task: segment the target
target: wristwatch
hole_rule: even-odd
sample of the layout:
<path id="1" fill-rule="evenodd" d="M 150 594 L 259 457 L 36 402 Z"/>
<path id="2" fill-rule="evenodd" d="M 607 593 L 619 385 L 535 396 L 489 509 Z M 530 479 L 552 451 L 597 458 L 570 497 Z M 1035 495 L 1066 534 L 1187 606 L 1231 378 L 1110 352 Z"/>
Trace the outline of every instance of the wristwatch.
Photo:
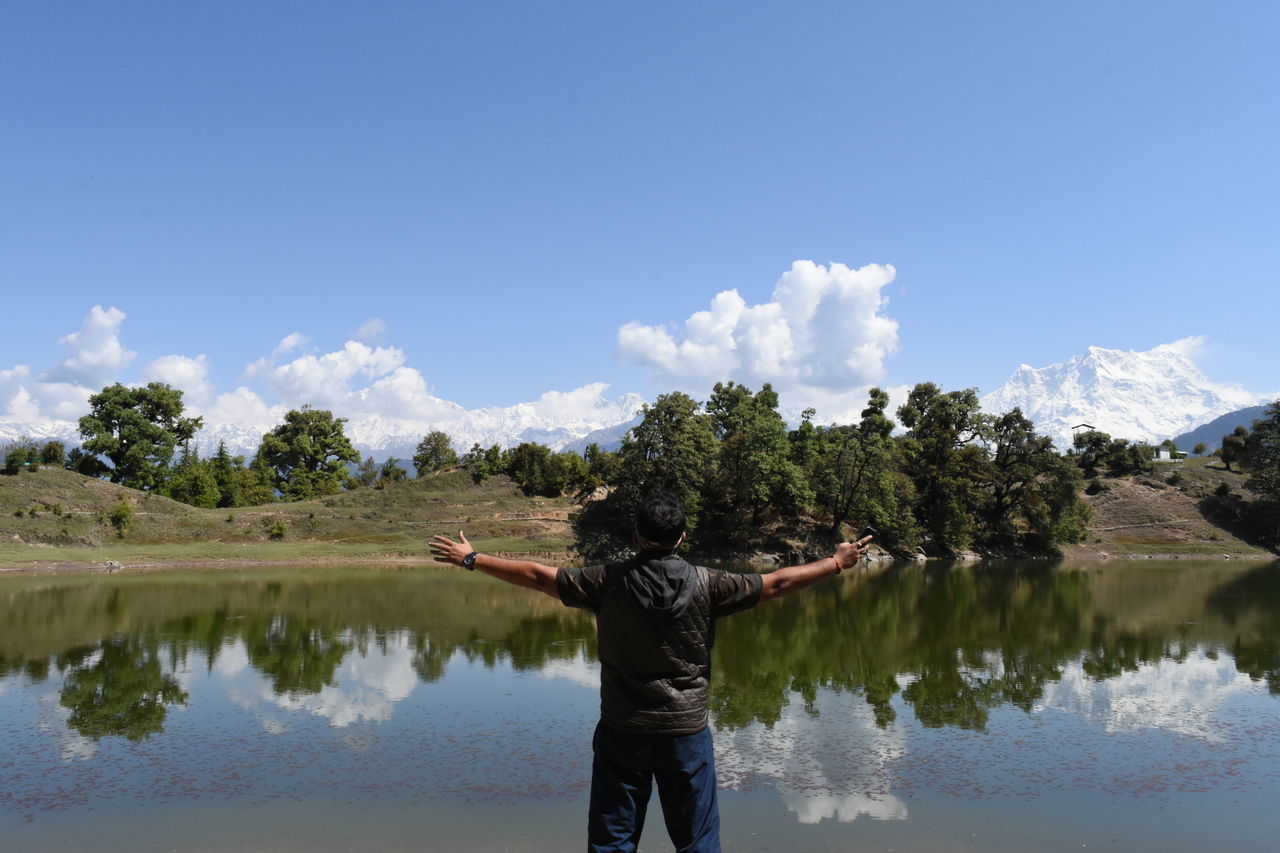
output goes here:
<path id="1" fill-rule="evenodd" d="M 473 551 L 462 559 L 462 564 L 464 568 L 470 571 L 475 571 L 475 564 L 476 560 L 479 555 L 478 551 Z"/>

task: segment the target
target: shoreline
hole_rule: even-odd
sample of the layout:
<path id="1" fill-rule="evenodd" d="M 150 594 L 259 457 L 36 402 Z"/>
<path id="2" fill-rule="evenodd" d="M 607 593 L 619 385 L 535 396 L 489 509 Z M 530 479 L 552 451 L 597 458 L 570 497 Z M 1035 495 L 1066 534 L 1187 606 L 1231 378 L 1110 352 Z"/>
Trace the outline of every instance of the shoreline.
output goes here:
<path id="1" fill-rule="evenodd" d="M 145 556 L 136 561 L 37 560 L 0 564 L 0 575 L 20 575 L 112 574 L 122 572 L 158 573 L 197 570 L 224 571 L 250 570 L 271 567 L 416 567 L 438 565 L 429 554 L 420 555 L 398 553 L 393 554 L 250 557 L 165 558 Z M 1144 561 L 1225 561 L 1268 562 L 1280 559 L 1277 555 L 1264 552 L 1232 554 L 1222 552 L 1197 554 L 1160 552 L 1116 554 L 1096 549 L 1078 549 L 1073 553 L 1069 551 L 1058 557 L 1013 557 L 970 554 L 955 558 L 933 558 L 897 559 L 884 552 L 869 554 L 865 561 L 869 565 L 920 564 L 944 562 L 970 565 L 1016 559 L 1040 562 L 1079 562 L 1086 563 Z M 579 560 L 567 552 L 534 551 L 530 552 L 490 551 L 494 555 L 517 559 L 528 559 L 533 556 L 552 565 L 577 565 Z M 785 563 L 775 559 L 756 559 L 741 561 L 760 569 L 780 567 Z M 694 561 L 706 561 L 712 558 L 697 556 Z"/>

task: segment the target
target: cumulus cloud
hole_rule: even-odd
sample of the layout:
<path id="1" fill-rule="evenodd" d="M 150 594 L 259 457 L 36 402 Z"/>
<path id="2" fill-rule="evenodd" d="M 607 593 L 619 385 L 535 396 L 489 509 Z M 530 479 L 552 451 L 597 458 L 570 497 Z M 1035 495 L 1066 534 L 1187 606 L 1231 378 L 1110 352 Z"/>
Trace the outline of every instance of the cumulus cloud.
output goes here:
<path id="1" fill-rule="evenodd" d="M 371 347 L 357 341 L 348 341 L 342 349 L 321 356 L 307 355 L 271 369 L 266 376 L 272 389 L 289 404 L 336 405 L 347 401 L 351 391 L 350 381 L 358 376 L 372 380 L 391 372 L 404 363 L 403 351 L 393 347 Z"/>
<path id="2" fill-rule="evenodd" d="M 654 383 L 703 394 L 714 381 L 733 380 L 755 387 L 770 382 L 789 408 L 813 405 L 845 411 L 885 374 L 885 359 L 898 347 L 898 323 L 882 313 L 887 301 L 882 291 L 896 276 L 893 266 L 872 264 L 856 269 L 836 263 L 825 266 L 801 259 L 777 280 L 769 302 L 750 306 L 735 289 L 714 296 L 709 307 L 690 316 L 679 334 L 665 328 L 629 322 L 618 331 L 618 356 L 624 361 L 651 369 Z"/>
<path id="3" fill-rule="evenodd" d="M 164 383 L 184 391 L 184 403 L 196 410 L 202 409 L 213 399 L 214 387 L 208 378 L 209 362 L 206 355 L 201 354 L 193 358 L 179 355 L 165 356 L 150 362 L 142 372 L 143 383 L 156 382 Z"/>
<path id="4" fill-rule="evenodd" d="M 46 382 L 59 382 L 98 389 L 109 383 L 136 357 L 136 353 L 125 348 L 120 340 L 119 328 L 126 317 L 125 313 L 113 307 L 106 309 L 99 305 L 92 308 L 78 332 L 72 333 L 59 340 L 67 352 L 57 365 L 40 378 Z"/>

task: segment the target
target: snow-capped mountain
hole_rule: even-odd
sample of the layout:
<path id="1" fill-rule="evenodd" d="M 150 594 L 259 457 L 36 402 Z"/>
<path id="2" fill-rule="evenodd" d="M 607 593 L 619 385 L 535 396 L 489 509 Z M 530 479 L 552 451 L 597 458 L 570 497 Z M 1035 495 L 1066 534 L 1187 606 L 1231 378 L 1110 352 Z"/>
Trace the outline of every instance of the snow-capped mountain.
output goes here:
<path id="1" fill-rule="evenodd" d="M 1200 341 L 1194 337 L 1141 352 L 1090 347 L 1086 353 L 1041 369 L 1023 364 L 1001 388 L 982 398 L 983 411 L 995 414 L 1017 407 L 1036 424 L 1038 432 L 1053 437 L 1060 450 L 1071 446 L 1072 427 L 1085 423 L 1113 436 L 1134 441 L 1158 442 L 1185 432 L 1226 413 L 1258 403 L 1262 398 L 1237 386 L 1213 382 L 1198 369 L 1190 355 Z"/>
<path id="2" fill-rule="evenodd" d="M 614 428 L 632 424 L 646 400 L 636 394 L 624 394 L 615 401 L 605 398 L 602 386 L 591 386 L 569 394 L 548 393 L 535 402 L 470 410 L 442 400 L 432 400 L 432 417 L 392 417 L 375 414 L 347 414 L 335 408 L 336 416 L 349 418 L 344 431 L 361 453 L 383 460 L 391 455 L 405 460 L 412 456 L 423 435 L 435 429 L 448 433 L 459 453 L 468 449 L 475 443 L 508 447 L 527 441 L 545 444 L 556 450 L 574 447 L 587 436 L 609 435 Z M 195 443 L 202 455 L 210 455 L 222 441 L 233 454 L 253 456 L 264 434 L 283 421 L 285 407 L 275 407 L 267 420 L 259 422 L 213 422 L 206 416 L 206 425 L 196 436 Z M 71 446 L 80 444 L 76 422 L 51 420 L 27 422 L 12 418 L 0 418 L 0 444 L 23 437 L 41 442 L 57 438 Z"/>

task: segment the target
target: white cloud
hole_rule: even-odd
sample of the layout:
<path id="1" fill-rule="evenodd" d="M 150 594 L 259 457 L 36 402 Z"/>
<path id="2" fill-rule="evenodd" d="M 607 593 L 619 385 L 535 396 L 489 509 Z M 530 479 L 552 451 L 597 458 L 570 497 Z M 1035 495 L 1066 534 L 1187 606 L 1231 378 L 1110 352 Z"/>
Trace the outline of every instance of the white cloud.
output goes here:
<path id="1" fill-rule="evenodd" d="M 361 326 L 355 333 L 353 337 L 357 341 L 368 344 L 376 344 L 381 343 L 384 339 L 387 331 L 387 327 L 385 322 L 379 318 L 372 318 Z"/>
<path id="2" fill-rule="evenodd" d="M 201 410 L 213 399 L 214 387 L 208 378 L 209 362 L 206 355 L 200 354 L 194 358 L 178 355 L 163 356 L 149 363 L 143 371 L 141 380 L 145 383 L 154 381 L 165 383 L 183 391 L 185 404 L 195 410 Z"/>
<path id="3" fill-rule="evenodd" d="M 99 389 L 108 384 L 135 358 L 136 353 L 125 348 L 119 339 L 119 327 L 127 315 L 114 307 L 106 309 L 98 305 L 93 307 L 78 332 L 69 334 L 59 341 L 68 352 L 57 365 L 40 378 L 47 382 L 59 382 Z"/>
<path id="4" fill-rule="evenodd" d="M 288 335 L 281 340 L 273 352 L 273 357 L 278 357 L 288 353 L 308 343 L 309 339 L 299 332 L 295 332 Z"/>
<path id="5" fill-rule="evenodd" d="M 404 361 L 403 351 L 393 347 L 374 348 L 356 341 L 348 341 L 342 349 L 321 356 L 307 355 L 271 369 L 266 376 L 270 386 L 289 405 L 309 404 L 321 407 L 331 407 L 347 401 L 351 391 L 350 382 L 359 375 L 373 380 L 401 366 Z"/>
<path id="6" fill-rule="evenodd" d="M 654 383 L 703 394 L 714 381 L 733 380 L 755 387 L 770 382 L 788 409 L 815 405 L 824 415 L 833 408 L 843 412 L 865 400 L 865 390 L 885 377 L 885 358 L 898 347 L 898 322 L 881 314 L 887 302 L 881 290 L 895 279 L 893 266 L 872 264 L 854 270 L 836 262 L 827 267 L 800 259 L 777 280 L 770 302 L 749 306 L 735 289 L 716 294 L 709 308 L 691 315 L 679 336 L 664 328 L 628 323 L 618 331 L 618 354 L 623 361 L 651 368 Z"/>

